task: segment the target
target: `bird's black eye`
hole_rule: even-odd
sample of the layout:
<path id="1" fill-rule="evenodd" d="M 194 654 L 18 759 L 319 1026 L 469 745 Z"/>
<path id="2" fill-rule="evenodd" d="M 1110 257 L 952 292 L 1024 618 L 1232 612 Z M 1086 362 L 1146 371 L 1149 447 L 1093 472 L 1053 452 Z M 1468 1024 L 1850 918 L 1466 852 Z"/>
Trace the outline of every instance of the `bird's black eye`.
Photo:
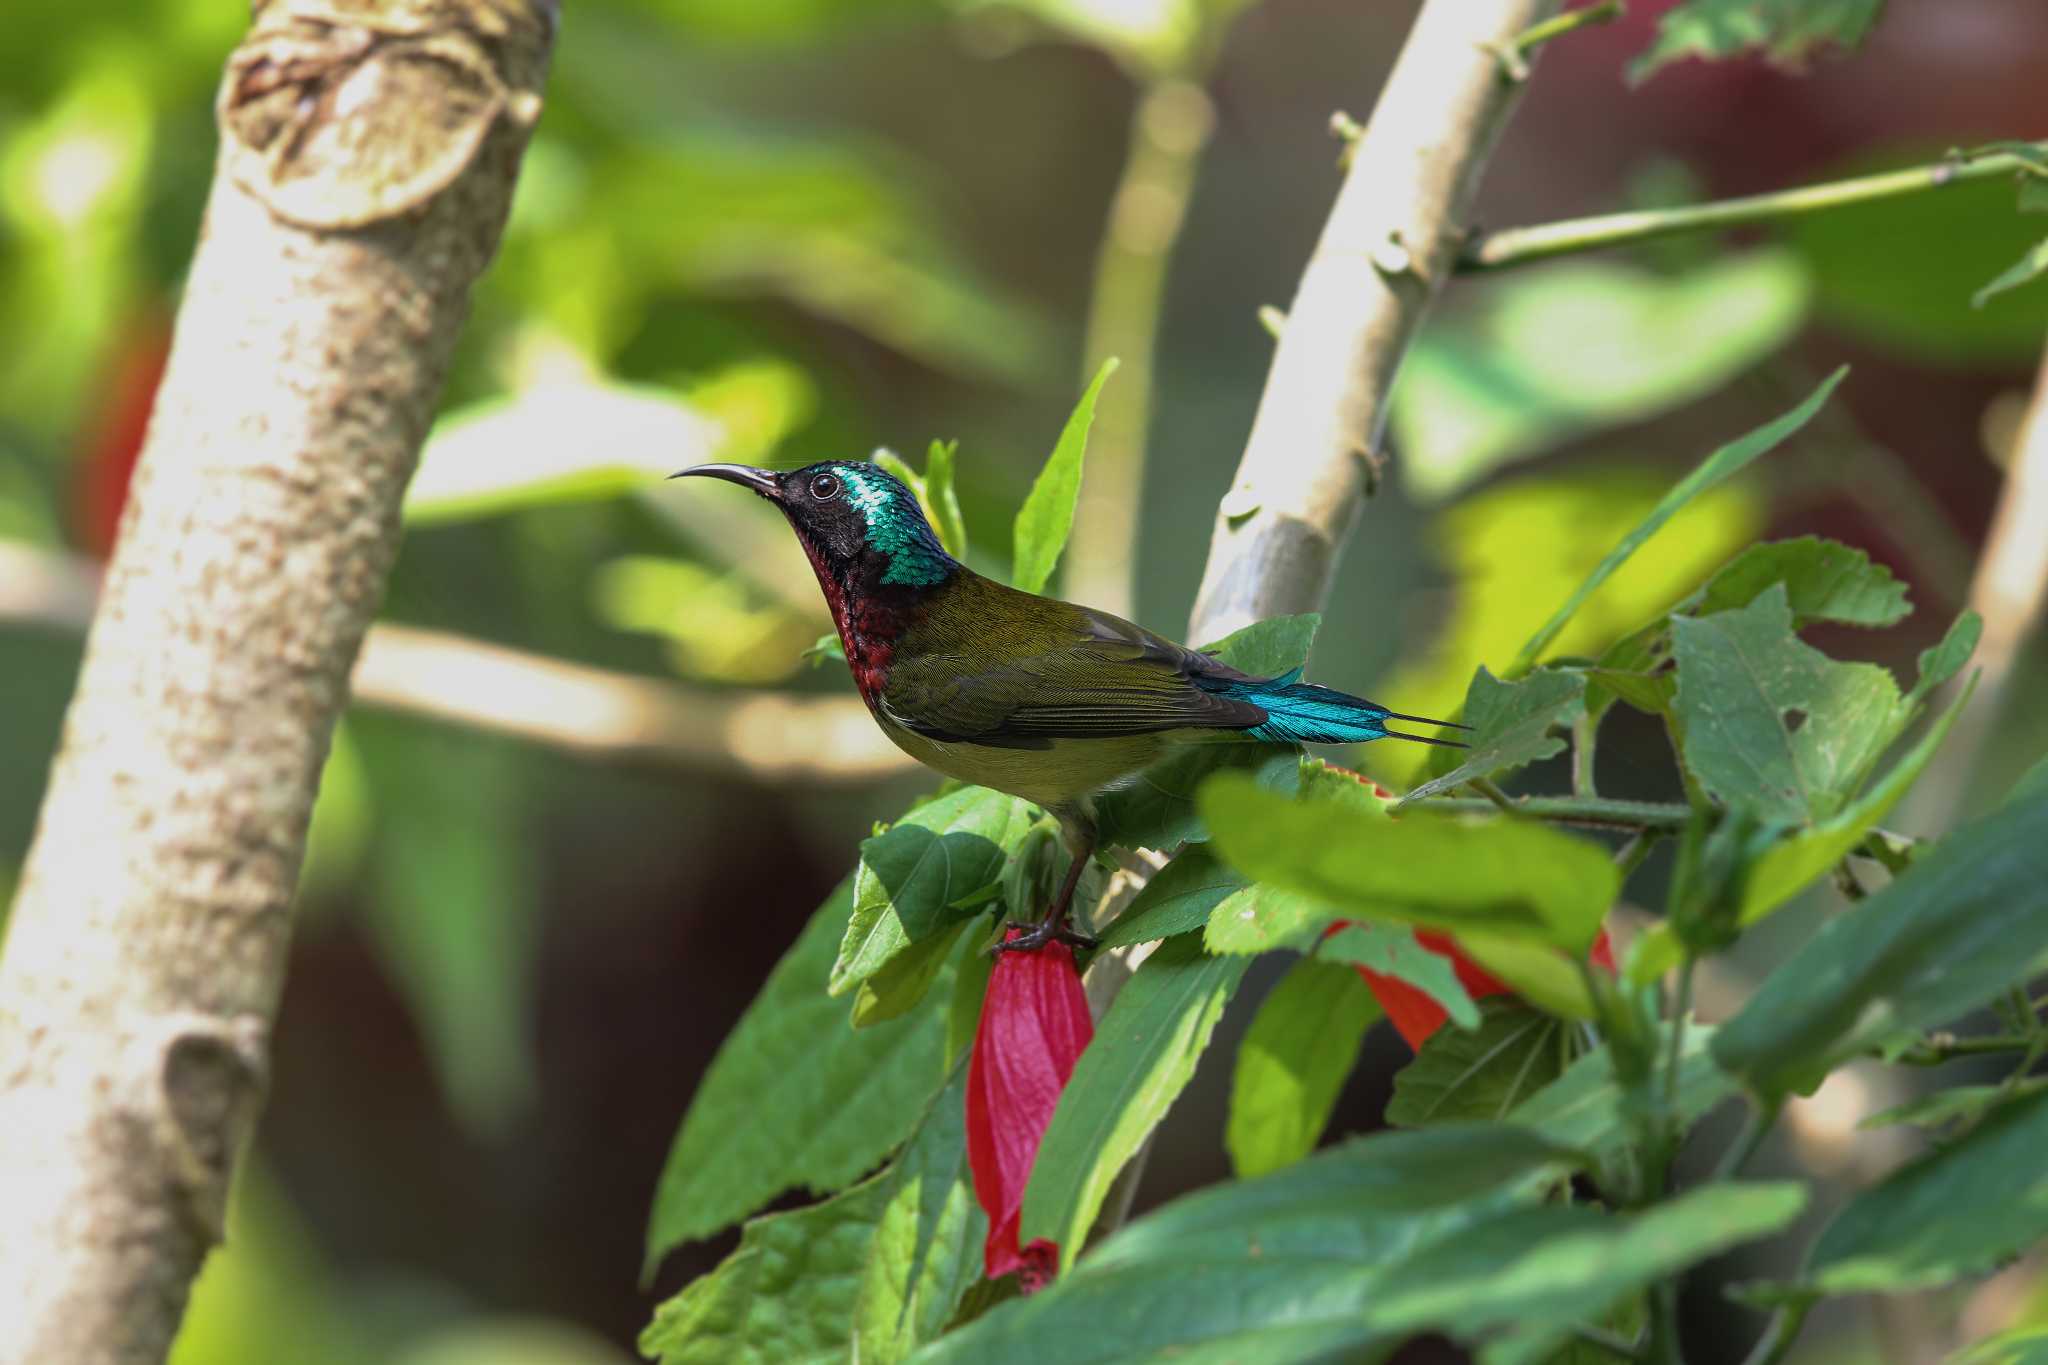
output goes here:
<path id="1" fill-rule="evenodd" d="M 840 490 L 840 479 L 836 476 L 828 473 L 815 476 L 810 482 L 809 489 L 811 496 L 818 500 L 828 500 L 836 496 Z"/>

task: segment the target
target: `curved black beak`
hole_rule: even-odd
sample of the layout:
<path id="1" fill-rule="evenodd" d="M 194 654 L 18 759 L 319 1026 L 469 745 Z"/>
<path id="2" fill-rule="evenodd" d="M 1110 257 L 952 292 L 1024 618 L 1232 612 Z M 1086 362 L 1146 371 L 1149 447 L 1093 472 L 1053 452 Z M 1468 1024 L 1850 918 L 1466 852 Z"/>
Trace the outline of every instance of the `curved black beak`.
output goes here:
<path id="1" fill-rule="evenodd" d="M 670 479 L 693 476 L 713 477 L 741 485 L 772 501 L 781 501 L 781 486 L 779 478 L 771 471 L 731 463 L 713 463 L 692 467 L 671 475 Z"/>

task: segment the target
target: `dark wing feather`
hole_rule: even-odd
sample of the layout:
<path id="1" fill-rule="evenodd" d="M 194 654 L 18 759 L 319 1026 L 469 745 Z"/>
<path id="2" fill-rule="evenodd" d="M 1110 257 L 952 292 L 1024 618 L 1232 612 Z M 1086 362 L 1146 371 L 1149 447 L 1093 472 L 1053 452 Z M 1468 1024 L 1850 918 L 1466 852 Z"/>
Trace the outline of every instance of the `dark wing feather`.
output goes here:
<path id="1" fill-rule="evenodd" d="M 1187 728 L 1246 729 L 1264 722 L 1267 713 L 1251 702 L 1224 697 L 1196 686 L 1195 677 L 1242 677 L 1225 666 L 1119 618 L 962 574 L 899 644 L 880 704 L 899 724 L 935 739 L 1031 747 L 1061 738 L 1107 738 Z"/>

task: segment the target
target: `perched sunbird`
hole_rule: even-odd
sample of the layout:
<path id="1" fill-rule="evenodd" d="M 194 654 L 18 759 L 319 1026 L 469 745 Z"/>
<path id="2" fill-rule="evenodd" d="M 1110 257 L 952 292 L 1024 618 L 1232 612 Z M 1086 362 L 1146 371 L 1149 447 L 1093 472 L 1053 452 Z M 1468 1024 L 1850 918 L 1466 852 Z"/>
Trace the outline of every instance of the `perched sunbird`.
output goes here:
<path id="1" fill-rule="evenodd" d="M 730 464 L 704 464 L 674 474 L 718 478 L 749 488 L 781 509 L 812 563 L 860 694 L 883 732 L 903 751 L 944 775 L 1023 798 L 1056 816 L 1073 859 L 1058 893 L 1036 927 L 1000 945 L 1008 949 L 1034 949 L 1055 938 L 1086 944 L 1067 924 L 1070 901 L 1097 841 L 1094 800 L 1182 744 L 1228 740 L 1339 744 L 1393 738 L 1457 747 L 1454 741 L 1387 730 L 1389 719 L 1443 727 L 1453 723 L 1397 713 L 1368 700 L 1297 680 L 1301 671 L 1258 679 L 1107 613 L 1011 588 L 974 572 L 947 554 L 910 489 L 875 465 L 829 460 L 787 473 Z"/>

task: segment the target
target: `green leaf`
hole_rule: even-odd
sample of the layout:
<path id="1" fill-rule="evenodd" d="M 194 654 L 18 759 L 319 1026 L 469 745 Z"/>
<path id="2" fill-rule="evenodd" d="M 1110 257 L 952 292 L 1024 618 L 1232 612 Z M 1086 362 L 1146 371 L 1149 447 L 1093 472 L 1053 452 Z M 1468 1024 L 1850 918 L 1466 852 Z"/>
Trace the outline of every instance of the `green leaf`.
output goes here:
<path id="1" fill-rule="evenodd" d="M 1480 1027 L 1481 1011 L 1458 976 L 1451 958 L 1424 948 L 1408 926 L 1351 922 L 1320 940 L 1316 946 L 1317 956 L 1398 979 L 1430 996 L 1460 1029 L 1468 1030 Z"/>
<path id="2" fill-rule="evenodd" d="M 2048 1360 L 2048 1325 L 2030 1325 L 2013 1328 L 1975 1342 L 1948 1358 L 1944 1365 L 2039 1365 Z"/>
<path id="3" fill-rule="evenodd" d="M 1464 720 L 1475 728 L 1470 752 L 1456 768 L 1411 790 L 1401 800 L 1400 807 L 1448 791 L 1472 779 L 1508 772 L 1560 752 L 1565 742 L 1550 733 L 1555 727 L 1568 726 L 1583 709 L 1586 681 L 1584 674 L 1544 671 L 1517 682 L 1503 683 L 1481 665 L 1473 680 L 1464 705 Z"/>
<path id="4" fill-rule="evenodd" d="M 2020 260 L 1986 284 L 1972 296 L 1972 307 L 1981 308 L 1993 297 L 2026 284 L 2048 272 L 2048 239 L 2044 239 L 2024 255 Z"/>
<path id="5" fill-rule="evenodd" d="M 701 1082 L 660 1177 L 647 1235 L 647 1273 L 671 1247 L 714 1233 L 794 1187 L 823 1192 L 842 1188 L 865 1172 L 911 1131 L 922 1105 L 939 1085 L 951 967 L 942 967 L 935 992 L 903 1019 L 857 1032 L 847 1027 L 846 1007 L 826 994 L 825 986 L 853 899 L 850 881 L 821 906 L 725 1041 Z"/>
<path id="6" fill-rule="evenodd" d="M 2048 1160 L 2048 1092 L 2040 1092 L 1994 1112 L 1964 1137 L 1897 1171 L 1876 1186 L 1857 1195 L 1822 1232 L 1809 1255 L 1804 1280 L 1826 1294 L 1893 1292 L 1939 1286 L 1985 1269 L 2048 1236 Z"/>
<path id="7" fill-rule="evenodd" d="M 1627 70 L 1630 83 L 1640 83 L 1669 63 L 1687 57 L 1722 60 L 1756 50 L 1779 65 L 1800 66 L 1816 51 L 1829 46 L 1857 47 L 1878 20 L 1885 0 L 1689 0 L 1662 15 L 1656 40 Z"/>
<path id="8" fill-rule="evenodd" d="M 1070 533 L 1080 492 L 1083 461 L 1089 430 L 1093 422 L 1097 395 L 1118 363 L 1114 358 L 1106 360 L 1082 395 L 1017 516 L 1014 529 L 1013 585 L 1026 592 L 1040 593 L 1047 585 Z"/>
<path id="9" fill-rule="evenodd" d="M 931 935 L 921 938 L 887 961 L 876 973 L 859 982 L 850 1021 L 854 1028 L 864 1028 L 898 1018 L 917 1006 L 938 978 L 960 936 L 972 920 L 965 918 L 953 921 Z"/>
<path id="10" fill-rule="evenodd" d="M 1063 1267 L 1074 1263 L 1113 1180 L 1187 1084 L 1249 959 L 1205 954 L 1198 935 L 1188 934 L 1167 940 L 1144 961 L 1100 1021 L 1095 1037 L 1079 1060 L 1043 1138 L 1025 1195 L 1020 1232 L 1021 1243 L 1047 1238 L 1058 1244 Z"/>
<path id="11" fill-rule="evenodd" d="M 592 382 L 551 383 L 460 409 L 438 422 L 421 452 L 419 467 L 407 489 L 403 519 L 412 527 L 497 515 L 534 506 L 635 494 L 680 468 L 717 457 L 725 435 L 719 424 L 667 391 Z"/>
<path id="12" fill-rule="evenodd" d="M 1749 925 L 1778 908 L 1860 846 L 1872 829 L 1891 811 L 1921 774 L 1970 699 L 1971 685 L 1878 783 L 1830 818 L 1797 832 L 1770 847 L 1754 864 L 1743 887 L 1737 921 Z"/>
<path id="13" fill-rule="evenodd" d="M 933 441 L 929 446 L 925 478 L 924 497 L 932 518 L 933 526 L 946 550 L 957 559 L 965 560 L 969 542 L 956 488 L 958 441 Z"/>
<path id="14" fill-rule="evenodd" d="M 1975 1124 L 1985 1113 L 2001 1105 L 2033 1094 L 2048 1086 L 2048 1078 L 2035 1078 L 2015 1085 L 1999 1084 L 1953 1086 L 1866 1117 L 1857 1124 L 1858 1130 L 1873 1130 L 1887 1127 L 1906 1126 L 1935 1130 L 1955 1125 Z"/>
<path id="15" fill-rule="evenodd" d="M 451 1108 L 473 1135 L 502 1135 L 534 1098 L 536 1083 L 529 1036 L 531 984 L 542 935 L 538 855 L 527 829 L 531 775 L 518 751 L 504 743 L 384 718 L 362 718 L 353 725 L 376 813 L 374 894 L 363 898 L 366 929 L 412 1015 Z"/>
<path id="16" fill-rule="evenodd" d="M 1104 846 L 1171 848 L 1183 842 L 1207 839 L 1207 832 L 1197 813 L 1195 795 L 1205 777 L 1225 769 L 1248 773 L 1268 784 L 1290 789 L 1297 781 L 1297 746 L 1245 743 L 1186 745 L 1133 780 L 1110 791 L 1097 800 L 1097 831 Z M 1255 677 L 1277 676 L 1305 663 L 1320 617 L 1312 613 L 1259 621 L 1204 649 L 1230 666 Z"/>
<path id="17" fill-rule="evenodd" d="M 1559 1078 L 1514 1108 L 1507 1119 L 1558 1143 L 1605 1157 L 1620 1155 L 1635 1138 L 1627 1108 L 1628 1096 L 1616 1077 L 1610 1047 L 1606 1043 L 1576 1060 Z M 1687 1126 L 1737 1091 L 1734 1079 L 1715 1065 L 1710 1048 L 1714 1028 L 1690 1022 L 1683 1039 L 1676 1112 Z M 1670 1024 L 1666 1022 L 1654 1055 L 1667 1057 Z"/>
<path id="18" fill-rule="evenodd" d="M 1187 847 L 1151 879 L 1100 938 L 1101 947 L 1109 948 L 1166 938 L 1203 927 L 1216 906 L 1247 884 L 1242 876 L 1219 862 L 1205 844 Z"/>
<path id="19" fill-rule="evenodd" d="M 1623 1299 L 1693 1263 L 1786 1227 L 1805 1205 L 1805 1187 L 1788 1183 L 1712 1183 L 1635 1214 L 1607 1215 L 1586 1206 L 1553 1205 L 1507 1212 L 1428 1246 L 1381 1277 L 1366 1315 L 1369 1324 L 1400 1335 L 1435 1329 L 1467 1343 L 1491 1338 L 1479 1357 L 1487 1365 L 1511 1365 L 1538 1360 L 1568 1337 L 1575 1323 L 1600 1319 Z"/>
<path id="20" fill-rule="evenodd" d="M 1766 819 L 1798 824 L 1834 816 L 1911 714 L 1889 672 L 1878 665 L 1836 662 L 1796 638 L 1786 590 L 1775 584 L 1747 607 L 1701 619 L 1673 618 L 1679 678 L 1675 707 L 1683 726 L 1686 764 L 1710 794 L 1725 805 L 1750 808 Z"/>
<path id="21" fill-rule="evenodd" d="M 1378 1278 L 1419 1246 L 1455 1236 L 1481 1216 L 1536 1196 L 1542 1183 L 1577 1164 L 1577 1155 L 1515 1128 L 1475 1125 L 1415 1134 L 1381 1134 L 1320 1152 L 1267 1177 L 1217 1186 L 1178 1200 L 1124 1228 L 1041 1293 L 1006 1303 L 921 1352 L 918 1365 L 1094 1365 L 1306 1359 L 1358 1348 L 1376 1337 L 1360 1320 Z"/>
<path id="22" fill-rule="evenodd" d="M 1893 1039 L 1951 1022 L 2011 986 L 2048 970 L 2048 902 L 2041 894 L 2048 844 L 2048 784 L 2023 785 L 2003 806 L 1946 837 L 1906 872 L 1851 912 L 1836 917 L 1769 975 L 1744 1008 L 1715 1035 L 1716 1060 L 1759 1092 L 1778 1095 L 1812 1082 L 1843 1059 Z"/>
<path id="23" fill-rule="evenodd" d="M 1321 899 L 1255 882 L 1231 895 L 1213 909 L 1203 931 L 1205 945 L 1211 952 L 1254 955 L 1282 947 L 1305 952 L 1314 947 L 1321 931 L 1333 921 L 1344 918 L 1344 912 Z M 1397 931 L 1413 942 L 1412 934 L 1403 929 Z"/>
<path id="24" fill-rule="evenodd" d="M 1917 704 L 1934 690 L 1958 674 L 1974 653 L 1984 628 L 1982 618 L 1973 610 L 1965 610 L 1957 618 L 1938 644 L 1922 652 L 1918 658 L 1918 677 L 1907 697 Z"/>
<path id="25" fill-rule="evenodd" d="M 1233 773 L 1213 777 L 1202 789 L 1199 805 L 1217 849 L 1232 865 L 1263 882 L 1320 899 L 1350 918 L 1394 920 L 1447 929 L 1473 929 L 1538 939 L 1573 952 L 1586 952 L 1619 888 L 1618 871 L 1600 846 L 1541 826 L 1505 820 L 1461 821 L 1415 810 L 1398 820 L 1377 819 L 1327 804 L 1301 804 Z"/>
<path id="26" fill-rule="evenodd" d="M 1560 1021 L 1512 999 L 1494 998 L 1481 1003 L 1482 1020 L 1477 1030 L 1439 1029 L 1394 1077 L 1394 1091 L 1385 1113 L 1388 1123 L 1408 1128 L 1465 1120 L 1498 1120 L 1562 1075 L 1564 1058 L 1560 1046 Z"/>
<path id="27" fill-rule="evenodd" d="M 738 1250 L 659 1308 L 639 1347 L 665 1365 L 778 1365 L 784 1362 L 838 1362 L 856 1356 L 893 1365 L 945 1327 L 966 1288 L 978 1278 L 986 1223 L 972 1194 L 966 1153 L 964 1068 L 956 1068 L 953 1078 L 924 1109 L 921 1123 L 902 1155 L 886 1171 L 818 1205 L 748 1221 Z"/>
<path id="28" fill-rule="evenodd" d="M 1747 606 L 1774 584 L 1783 583 L 1796 625 L 1822 621 L 1869 627 L 1884 627 L 1896 624 L 1911 613 L 1906 584 L 1897 581 L 1885 566 L 1873 563 L 1865 551 L 1831 540 L 1810 536 L 1753 546 L 1734 559 L 1677 609 L 1689 615 L 1704 616 Z"/>
<path id="29" fill-rule="evenodd" d="M 835 996 L 854 988 L 915 942 L 948 928 L 974 912 L 955 908 L 996 882 L 1011 851 L 1020 843 L 1036 818 L 1027 802 L 986 789 L 971 787 L 951 791 L 914 809 L 882 833 L 863 842 L 854 884 L 854 905 L 828 987 Z"/>
<path id="30" fill-rule="evenodd" d="M 1799 331 L 1811 291 L 1804 265 L 1784 247 L 1770 247 L 1717 256 L 1698 267 L 1674 273 L 1611 261 L 1563 261 L 1460 284 L 1478 305 L 1432 316 L 1406 361 L 1392 397 L 1391 424 L 1406 491 L 1420 502 L 1439 504 L 1510 463 L 1532 457 L 1582 435 L 1636 424 L 1722 388 L 1784 346 Z"/>
<path id="31" fill-rule="evenodd" d="M 888 1197 L 889 1177 L 880 1174 L 818 1205 L 749 1221 L 739 1249 L 660 1307 L 638 1342 L 640 1351 L 663 1365 L 824 1365 L 845 1360 L 869 1246 Z"/>
<path id="32" fill-rule="evenodd" d="M 867 1256 L 852 1323 L 859 1361 L 893 1365 L 945 1330 L 966 1290 L 980 1278 L 988 1223 L 973 1194 L 965 1125 L 965 1066 L 932 1104 L 918 1134 L 886 1174 L 888 1191 Z"/>
<path id="33" fill-rule="evenodd" d="M 1522 939 L 1475 932 L 1459 933 L 1457 946 L 1489 973 L 1503 981 L 1524 1002 L 1547 1013 L 1569 1019 L 1592 1020 L 1600 1016 L 1600 1003 L 1589 990 L 1586 972 L 1570 956 L 1551 947 Z"/>
<path id="34" fill-rule="evenodd" d="M 1235 1172 L 1245 1178 L 1266 1174 L 1305 1158 L 1319 1142 L 1369 1026 L 1381 1013 L 1372 994 L 1356 971 L 1345 965 L 1306 957 L 1297 961 L 1264 998 L 1237 1053 L 1225 1139 Z"/>
<path id="35" fill-rule="evenodd" d="M 1828 377 L 1804 402 L 1787 414 L 1716 450 L 1665 495 L 1651 512 L 1600 563 L 1558 611 L 1524 645 L 1506 674 L 1513 679 L 1527 673 L 1586 600 L 1625 562 L 1691 500 L 1727 479 L 1804 427 L 1819 410 L 1848 371 L 1845 366 Z"/>

